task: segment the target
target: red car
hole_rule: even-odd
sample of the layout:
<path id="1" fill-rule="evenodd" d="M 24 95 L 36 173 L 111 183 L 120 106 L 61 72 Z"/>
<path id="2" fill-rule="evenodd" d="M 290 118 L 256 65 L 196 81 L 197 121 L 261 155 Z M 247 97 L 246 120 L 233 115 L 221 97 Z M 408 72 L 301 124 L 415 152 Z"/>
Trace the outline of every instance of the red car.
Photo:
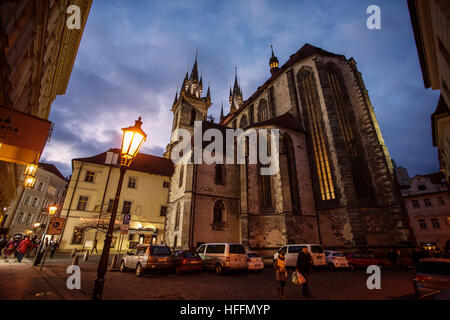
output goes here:
<path id="1" fill-rule="evenodd" d="M 385 264 L 385 259 L 381 258 L 375 258 L 372 254 L 356 253 L 346 253 L 343 255 L 345 255 L 349 264 L 349 269 L 353 270 L 361 268 L 366 268 L 371 265 L 377 265 L 381 268 L 383 268 Z"/>
<path id="2" fill-rule="evenodd" d="M 202 264 L 202 260 L 200 256 L 196 252 L 192 252 L 187 250 L 176 250 L 173 254 L 174 269 L 176 274 L 180 274 L 186 271 L 201 271 L 203 267 Z"/>

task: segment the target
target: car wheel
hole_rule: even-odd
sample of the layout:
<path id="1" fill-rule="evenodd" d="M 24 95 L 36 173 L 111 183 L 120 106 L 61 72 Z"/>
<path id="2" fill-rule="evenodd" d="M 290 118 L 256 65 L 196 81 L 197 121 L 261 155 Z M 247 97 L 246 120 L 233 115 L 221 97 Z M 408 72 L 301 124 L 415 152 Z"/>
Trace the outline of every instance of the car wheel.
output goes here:
<path id="1" fill-rule="evenodd" d="M 125 272 L 127 269 L 125 265 L 125 261 L 122 261 L 120 265 L 120 270 L 121 272 Z"/>
<path id="2" fill-rule="evenodd" d="M 217 275 L 221 275 L 223 273 L 223 269 L 221 264 L 219 262 L 217 265 L 216 263 L 215 270 L 215 271 Z"/>
<path id="3" fill-rule="evenodd" d="M 333 263 L 329 263 L 328 266 L 329 270 L 334 270 L 335 268 L 334 264 Z"/>
<path id="4" fill-rule="evenodd" d="M 175 273 L 178 275 L 180 275 L 182 272 L 181 266 L 177 266 L 175 270 Z"/>
<path id="5" fill-rule="evenodd" d="M 350 270 L 354 271 L 356 268 L 357 267 L 353 264 L 349 264 L 349 266 Z"/>
<path id="6" fill-rule="evenodd" d="M 142 265 L 140 264 L 138 264 L 136 268 L 136 275 L 137 277 L 141 277 L 144 271 Z"/>

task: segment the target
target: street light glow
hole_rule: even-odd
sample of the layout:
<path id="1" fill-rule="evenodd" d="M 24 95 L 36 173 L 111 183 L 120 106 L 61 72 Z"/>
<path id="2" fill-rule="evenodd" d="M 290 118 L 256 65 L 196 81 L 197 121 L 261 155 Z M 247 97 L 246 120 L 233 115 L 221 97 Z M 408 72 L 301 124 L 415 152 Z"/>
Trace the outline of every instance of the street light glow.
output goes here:
<path id="1" fill-rule="evenodd" d="M 131 126 L 126 128 L 122 128 L 123 132 L 123 137 L 121 153 L 122 160 L 121 164 L 128 167 L 133 159 L 135 158 L 147 136 L 141 128 L 142 122 L 140 116 L 135 122 L 134 126 Z"/>

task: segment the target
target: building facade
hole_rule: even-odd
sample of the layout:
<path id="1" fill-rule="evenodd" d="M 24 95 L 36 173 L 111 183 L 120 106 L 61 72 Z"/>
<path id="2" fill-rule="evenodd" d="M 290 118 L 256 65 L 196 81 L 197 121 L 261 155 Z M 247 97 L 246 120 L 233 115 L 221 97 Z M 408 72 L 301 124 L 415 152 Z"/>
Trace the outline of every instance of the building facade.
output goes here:
<path id="1" fill-rule="evenodd" d="M 11 207 L 6 213 L 5 227 L 9 228 L 9 233 L 11 236 L 18 233 L 23 234 L 32 234 L 40 236 L 46 228 L 49 220 L 48 207 L 55 204 L 59 209 L 55 215 L 59 214 L 63 204 L 67 189 L 68 182 L 53 164 L 43 163 L 39 163 L 36 173 L 36 183 L 33 189 L 24 189 L 21 185 L 17 193 L 21 195 L 13 202 Z"/>
<path id="2" fill-rule="evenodd" d="M 415 235 L 418 245 L 426 249 L 442 249 L 446 248 L 450 249 L 450 197 L 448 193 L 445 176 L 441 172 L 427 175 L 417 175 L 410 179 L 408 185 L 402 187 L 402 194 L 409 216 L 411 225 Z"/>
<path id="3" fill-rule="evenodd" d="M 212 123 L 205 116 L 210 103 L 210 92 L 203 98 L 195 96 L 196 62 L 190 78 L 186 77 L 180 96 L 176 95 L 172 108 L 174 115 L 173 129 L 184 128 L 194 131 L 194 120 L 202 120 L 202 133 L 211 128 L 224 132 L 227 128 L 244 129 L 278 129 L 280 134 L 279 171 L 269 176 L 260 174 L 262 163 L 250 164 L 247 157 L 244 164 L 196 164 L 181 161 L 175 165 L 169 197 L 169 206 L 166 224 L 166 242 L 175 247 L 195 247 L 204 242 L 237 242 L 267 255 L 286 243 L 320 243 L 329 248 L 385 250 L 390 247 L 411 247 L 414 241 L 389 154 L 378 125 L 377 120 L 361 75 L 353 58 L 347 58 L 307 44 L 300 48 L 281 68 L 273 52 L 269 62 L 271 77 L 244 102 L 236 74 L 233 90 L 230 90 L 230 111 L 228 115 L 221 114 L 220 124 Z M 170 156 L 177 144 L 173 135 L 165 156 Z"/>
<path id="4" fill-rule="evenodd" d="M 91 249 L 96 245 L 98 251 L 102 249 L 106 230 L 109 222 L 120 174 L 120 162 L 119 158 L 120 150 L 112 148 L 108 151 L 88 158 L 72 159 L 73 171 L 61 215 L 65 219 L 65 225 L 60 240 L 60 251 L 70 251 L 74 249 Z M 146 154 L 139 153 L 130 166 L 125 175 L 120 197 L 112 246 L 111 251 L 125 250 L 139 243 L 161 243 L 164 239 L 164 226 L 170 178 L 173 172 L 173 165 L 171 160 Z M 120 228 L 125 214 L 131 214 L 131 220 L 128 233 L 121 236 Z"/>
<path id="5" fill-rule="evenodd" d="M 0 150 L 10 143 L 4 140 L 3 129 L 7 129 L 10 125 L 9 118 L 3 119 L 3 113 L 2 108 L 16 111 L 23 115 L 26 120 L 30 121 L 34 118 L 41 119 L 48 119 L 51 105 L 57 95 L 65 94 L 89 12 L 93 0 L 63 0 L 59 1 L 41 0 L 8 0 L 0 2 L 0 114 Z M 32 162 L 38 162 L 46 140 L 44 136 L 44 143 L 37 147 L 38 152 L 29 152 L 20 146 L 13 143 L 13 147 L 17 147 L 28 159 L 21 158 L 5 160 L 1 151 L 0 153 L 0 207 L 9 207 L 12 200 L 17 196 L 18 182 L 24 170 L 24 164 Z M 80 9 L 80 29 L 69 29 L 65 24 L 69 16 L 66 12 L 70 5 L 77 5 Z M 11 123 L 16 126 L 24 125 L 26 130 L 36 130 L 36 134 L 40 133 L 28 123 Z M 4 218 L 4 212 L 0 212 L 0 223 Z M 13 155 L 20 154 L 13 151 Z"/>

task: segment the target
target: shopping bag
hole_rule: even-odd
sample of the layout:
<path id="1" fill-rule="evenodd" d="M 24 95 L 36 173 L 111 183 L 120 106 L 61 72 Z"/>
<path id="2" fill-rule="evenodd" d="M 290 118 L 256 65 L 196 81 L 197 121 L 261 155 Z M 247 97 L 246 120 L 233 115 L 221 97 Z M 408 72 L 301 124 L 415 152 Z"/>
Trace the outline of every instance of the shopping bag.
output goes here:
<path id="1" fill-rule="evenodd" d="M 291 280 L 294 284 L 299 285 L 305 284 L 306 280 L 302 274 L 296 271 L 292 274 Z"/>

